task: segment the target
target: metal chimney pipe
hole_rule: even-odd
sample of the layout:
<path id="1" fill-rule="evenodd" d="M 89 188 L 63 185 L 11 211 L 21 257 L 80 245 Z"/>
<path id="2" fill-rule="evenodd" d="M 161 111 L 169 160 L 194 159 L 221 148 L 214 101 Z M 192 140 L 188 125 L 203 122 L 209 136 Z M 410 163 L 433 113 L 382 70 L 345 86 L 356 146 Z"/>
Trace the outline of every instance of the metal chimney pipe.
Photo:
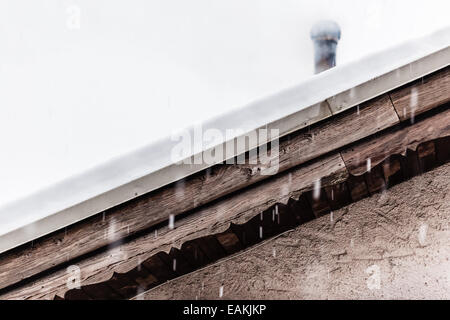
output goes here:
<path id="1" fill-rule="evenodd" d="M 336 22 L 332 21 L 320 21 L 313 26 L 310 33 L 311 38 L 314 42 L 315 66 L 315 74 L 317 74 L 333 67 L 336 65 L 336 50 L 337 44 L 340 39 L 341 35 L 341 31 L 339 26 Z"/>

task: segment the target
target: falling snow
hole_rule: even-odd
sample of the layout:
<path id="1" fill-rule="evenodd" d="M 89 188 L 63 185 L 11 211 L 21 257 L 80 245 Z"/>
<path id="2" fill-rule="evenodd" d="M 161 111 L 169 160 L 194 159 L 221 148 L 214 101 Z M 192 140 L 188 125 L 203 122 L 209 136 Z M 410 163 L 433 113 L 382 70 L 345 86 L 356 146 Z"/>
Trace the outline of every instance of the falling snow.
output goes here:
<path id="1" fill-rule="evenodd" d="M 428 225 L 426 224 L 422 224 L 419 229 L 418 240 L 420 244 L 422 247 L 426 245 L 426 240 L 428 228 Z"/>
<path id="2" fill-rule="evenodd" d="M 181 181 L 177 181 L 175 185 L 175 196 L 177 200 L 182 200 L 185 192 L 185 181 L 183 180 L 179 180 Z"/>
<path id="3" fill-rule="evenodd" d="M 107 237 L 109 241 L 113 241 L 116 237 L 117 236 L 116 231 L 116 223 L 114 219 L 112 219 L 108 226 L 107 235 Z"/>
<path id="4" fill-rule="evenodd" d="M 139 286 L 138 285 L 137 292 L 136 300 L 143 300 L 144 298 L 142 294 L 146 291 L 145 290 L 143 287 Z"/>
<path id="5" fill-rule="evenodd" d="M 371 172 L 371 158 L 368 158 L 366 161 L 366 166 L 367 172 Z"/>
<path id="6" fill-rule="evenodd" d="M 277 223 L 280 224 L 280 217 L 278 209 L 278 205 L 275 205 L 275 214 L 277 217 Z"/>
<path id="7" fill-rule="evenodd" d="M 170 230 L 174 229 L 175 225 L 174 227 L 175 221 L 175 216 L 172 214 L 170 214 L 169 219 L 169 229 L 172 229 Z"/>
<path id="8" fill-rule="evenodd" d="M 321 186 L 321 179 L 319 179 L 314 182 L 313 197 L 316 201 L 317 200 L 320 198 Z"/>
<path id="9" fill-rule="evenodd" d="M 410 118 L 411 124 L 413 124 L 415 120 L 415 113 L 418 103 L 418 95 L 417 88 L 413 87 L 411 90 L 410 101 L 411 114 Z"/>

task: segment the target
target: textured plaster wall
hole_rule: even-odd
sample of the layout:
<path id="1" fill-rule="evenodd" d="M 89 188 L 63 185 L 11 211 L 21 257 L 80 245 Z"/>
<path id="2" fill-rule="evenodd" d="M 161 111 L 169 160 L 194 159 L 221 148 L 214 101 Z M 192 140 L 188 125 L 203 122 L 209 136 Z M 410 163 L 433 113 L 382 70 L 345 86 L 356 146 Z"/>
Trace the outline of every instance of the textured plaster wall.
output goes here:
<path id="1" fill-rule="evenodd" d="M 361 201 L 302 226 L 233 257 L 155 288 L 136 298 L 142 299 L 219 299 L 222 290 L 224 299 L 398 299 L 406 298 L 421 299 L 427 298 L 450 299 L 450 163 L 430 172 L 394 187 L 383 193 Z"/>

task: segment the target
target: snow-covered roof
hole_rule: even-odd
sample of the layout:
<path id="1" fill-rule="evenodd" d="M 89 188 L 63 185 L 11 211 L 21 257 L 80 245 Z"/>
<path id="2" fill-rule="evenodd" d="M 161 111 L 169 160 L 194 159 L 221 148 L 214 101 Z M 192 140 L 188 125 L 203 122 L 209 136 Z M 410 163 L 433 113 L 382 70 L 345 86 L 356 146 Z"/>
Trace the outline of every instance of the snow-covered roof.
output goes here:
<path id="1" fill-rule="evenodd" d="M 225 133 L 226 130 L 238 130 L 244 134 L 256 132 L 262 128 L 278 128 L 281 137 L 301 128 L 343 111 L 386 92 L 445 67 L 450 64 L 450 27 L 433 34 L 366 57 L 358 61 L 339 66 L 314 76 L 298 85 L 249 104 L 239 109 L 201 124 L 202 130 L 215 129 Z M 0 253 L 67 226 L 141 195 L 169 184 L 206 168 L 214 164 L 176 165 L 172 158 L 172 150 L 178 142 L 168 137 L 137 151 L 128 154 L 59 183 L 21 200 L 6 205 L 0 208 Z M 228 143 L 224 140 L 204 143 L 201 152 L 206 152 L 219 145 Z M 234 156 L 257 146 L 256 144 L 227 156 Z M 193 125 L 188 131 L 193 137 L 195 128 Z M 226 138 L 232 140 L 238 138 L 240 134 Z"/>

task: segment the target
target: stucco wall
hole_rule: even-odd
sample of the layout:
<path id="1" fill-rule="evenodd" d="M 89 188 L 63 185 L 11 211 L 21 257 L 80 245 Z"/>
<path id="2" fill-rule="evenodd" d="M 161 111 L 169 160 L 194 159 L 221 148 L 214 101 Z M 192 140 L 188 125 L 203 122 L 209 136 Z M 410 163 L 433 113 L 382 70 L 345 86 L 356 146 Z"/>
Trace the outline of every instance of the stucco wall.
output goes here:
<path id="1" fill-rule="evenodd" d="M 309 223 L 231 258 L 155 288 L 138 297 L 146 299 L 218 299 L 222 287 L 224 299 L 349 299 L 450 298 L 450 163 L 430 172 L 394 187 L 385 192 L 359 202 Z"/>

